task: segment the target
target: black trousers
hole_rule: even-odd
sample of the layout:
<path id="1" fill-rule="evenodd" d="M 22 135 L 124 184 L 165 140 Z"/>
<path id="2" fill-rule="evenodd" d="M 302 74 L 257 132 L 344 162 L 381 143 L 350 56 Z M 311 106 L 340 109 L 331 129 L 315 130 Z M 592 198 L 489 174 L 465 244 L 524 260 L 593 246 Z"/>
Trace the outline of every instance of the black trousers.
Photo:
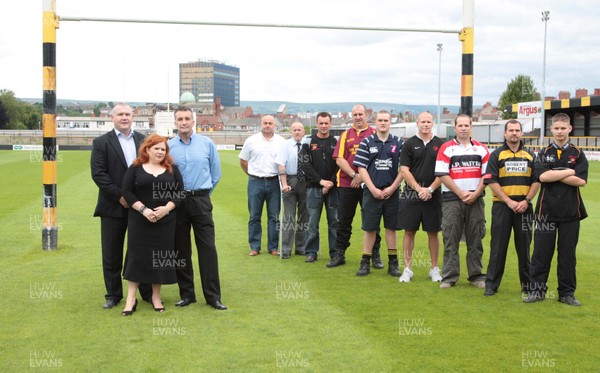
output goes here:
<path id="1" fill-rule="evenodd" d="M 114 299 L 118 301 L 123 299 L 122 276 L 124 244 L 128 223 L 127 217 L 121 218 L 115 218 L 101 217 L 101 239 L 102 253 L 103 273 L 106 292 L 105 299 Z M 139 284 L 139 291 L 143 299 L 151 301 L 152 289 L 150 284 Z"/>
<path id="2" fill-rule="evenodd" d="M 356 211 L 357 205 L 360 204 L 362 209 L 363 188 L 338 188 L 339 197 L 338 212 L 338 218 L 339 220 L 337 232 L 336 251 L 340 251 L 344 252 L 350 245 L 350 240 L 352 232 L 352 224 Z M 381 237 L 379 233 L 380 229 L 378 227 L 376 235 L 376 238 L 373 249 L 373 254 L 379 253 L 381 242 Z"/>
<path id="3" fill-rule="evenodd" d="M 517 255 L 519 275 L 521 286 L 521 291 L 526 292 L 528 288 L 530 280 L 530 244 L 532 239 L 533 225 L 533 218 L 531 204 L 525 213 L 521 214 L 515 213 L 504 202 L 494 202 L 492 206 L 491 240 L 490 247 L 490 255 L 486 277 L 486 289 L 498 290 L 503 276 L 511 233 L 514 231 L 514 243 Z"/>
<path id="4" fill-rule="evenodd" d="M 215 244 L 215 232 L 212 211 L 213 207 L 207 192 L 206 195 L 192 196 L 188 195 L 177 208 L 177 221 L 175 237 L 175 245 L 181 265 L 176 271 L 180 294 L 181 298 L 187 298 L 196 299 L 194 284 L 194 278 L 192 262 L 192 251 L 190 231 L 193 228 L 198 257 L 200 276 L 204 297 L 207 303 L 211 304 L 221 300 L 220 284 L 217 252 Z"/>
<path id="5" fill-rule="evenodd" d="M 531 279 L 529 290 L 530 294 L 545 294 L 547 290 L 547 282 L 551 264 L 556 244 L 558 248 L 557 268 L 558 286 L 558 293 L 559 297 L 574 295 L 576 288 L 576 248 L 578 240 L 580 225 L 580 220 L 565 222 L 541 221 L 536 221 L 534 249 L 531 261 L 531 269 L 530 273 Z"/>

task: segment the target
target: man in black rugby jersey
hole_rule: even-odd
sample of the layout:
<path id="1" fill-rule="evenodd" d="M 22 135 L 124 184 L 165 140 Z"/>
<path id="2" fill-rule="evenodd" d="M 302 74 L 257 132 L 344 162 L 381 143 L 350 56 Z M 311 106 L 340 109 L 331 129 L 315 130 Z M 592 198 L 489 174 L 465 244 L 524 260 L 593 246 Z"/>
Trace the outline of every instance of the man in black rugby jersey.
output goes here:
<path id="1" fill-rule="evenodd" d="M 444 141 L 433 134 L 433 116 L 428 112 L 421 112 L 417 118 L 417 134 L 406 141 L 403 145 L 400 161 L 402 176 L 405 182 L 404 188 L 400 196 L 398 220 L 398 230 L 405 229 L 402 245 L 405 267 L 399 279 L 400 282 L 410 282 L 413 276 L 412 261 L 416 233 L 421 225 L 423 231 L 427 232 L 430 261 L 429 278 L 434 282 L 440 282 L 442 278 L 438 265 L 439 251 L 439 232 L 441 231 L 442 211 L 440 180 L 435 174 L 436 156 Z"/>
<path id="2" fill-rule="evenodd" d="M 557 270 L 559 302 L 574 306 L 582 305 L 574 296 L 576 288 L 576 249 L 581 221 L 588 216 L 582 200 L 579 188 L 587 185 L 588 169 L 588 162 L 584 152 L 569 142 L 569 134 L 572 130 L 569 116 L 560 112 L 552 118 L 551 130 L 553 135 L 553 143 L 539 152 L 534 163 L 541 185 L 535 212 L 535 234 L 534 249 L 531 261 L 529 296 L 523 300 L 526 304 L 544 300 L 547 289 L 547 281 L 555 246 L 558 246 Z"/>
<path id="3" fill-rule="evenodd" d="M 303 145 L 301 153 L 301 162 L 300 166 L 304 173 L 306 179 L 307 193 L 306 203 L 308 212 L 308 229 L 305 242 L 306 263 L 316 262 L 320 246 L 319 233 L 319 224 L 323 207 L 325 206 L 328 230 L 328 248 L 330 259 L 334 256 L 336 244 L 338 223 L 338 191 L 336 187 L 336 175 L 339 169 L 335 160 L 332 156 L 337 143 L 336 138 L 330 134 L 331 122 L 331 115 L 325 111 L 316 115 L 317 127 L 317 133 L 310 138 L 310 143 Z"/>

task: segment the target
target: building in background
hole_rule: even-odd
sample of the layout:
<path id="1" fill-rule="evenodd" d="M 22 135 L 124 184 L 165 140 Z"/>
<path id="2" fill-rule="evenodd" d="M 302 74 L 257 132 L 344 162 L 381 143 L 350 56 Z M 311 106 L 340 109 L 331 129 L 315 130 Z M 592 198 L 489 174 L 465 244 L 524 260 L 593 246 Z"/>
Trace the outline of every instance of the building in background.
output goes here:
<path id="1" fill-rule="evenodd" d="M 228 107 L 240 107 L 240 69 L 234 66 L 230 66 L 218 61 L 212 60 L 199 60 L 194 62 L 182 63 L 179 64 L 179 95 L 182 96 L 187 93 L 191 93 L 198 104 L 215 104 L 218 96 L 222 105 Z"/>
<path id="2" fill-rule="evenodd" d="M 154 120 L 154 129 L 156 133 L 162 136 L 170 138 L 174 136 L 174 111 L 160 111 L 155 113 Z"/>

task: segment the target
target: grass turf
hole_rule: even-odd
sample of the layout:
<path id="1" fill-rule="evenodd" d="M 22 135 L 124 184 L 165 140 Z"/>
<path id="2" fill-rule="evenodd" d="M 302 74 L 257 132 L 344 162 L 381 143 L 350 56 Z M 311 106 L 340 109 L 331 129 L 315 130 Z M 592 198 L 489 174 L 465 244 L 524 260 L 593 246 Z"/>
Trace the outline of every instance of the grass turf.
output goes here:
<path id="1" fill-rule="evenodd" d="M 548 369 L 567 372 L 598 370 L 596 347 L 599 333 L 598 307 L 600 302 L 592 274 L 599 257 L 596 247 L 600 234 L 597 230 L 600 199 L 600 163 L 591 162 L 588 186 L 582 192 L 590 217 L 583 221 L 578 249 L 578 298 L 585 306 L 570 307 L 557 303 L 555 266 L 553 262 L 547 301 L 528 305 L 521 302 L 514 249 L 511 243 L 504 280 L 497 296 L 483 298 L 481 290 L 468 285 L 465 276 L 465 247 L 461 247 L 463 276 L 456 287 L 443 291 L 427 279 L 428 257 L 424 232 L 417 233 L 413 283 L 401 284 L 382 270 L 373 270 L 367 278 L 356 278 L 361 252 L 362 233 L 357 218 L 346 265 L 328 270 L 325 255 L 314 264 L 305 264 L 302 256 L 283 261 L 268 255 L 248 257 L 247 232 L 246 179 L 238 164 L 237 152 L 221 152 L 224 177 L 213 196 L 223 301 L 230 309 L 221 313 L 203 304 L 201 293 L 196 304 L 179 310 L 173 304 L 179 299 L 177 285 L 163 286 L 163 299 L 168 310 L 163 314 L 154 313 L 150 305 L 142 301 L 133 317 L 120 317 L 123 302 L 113 310 L 102 310 L 104 291 L 101 266 L 99 220 L 92 217 L 98 190 L 90 178 L 88 151 L 59 152 L 58 191 L 59 251 L 41 251 L 42 191 L 40 153 L 0 151 L 2 206 L 0 210 L 1 242 L 0 279 L 3 298 L 0 371 L 58 368 L 65 371 L 275 371 L 285 369 L 316 371 L 460 371 L 464 372 L 537 370 Z M 484 241 L 484 265 L 489 251 L 489 234 Z M 490 196 L 486 208 L 489 229 Z M 196 272 L 196 289 L 200 290 L 199 277 Z"/>

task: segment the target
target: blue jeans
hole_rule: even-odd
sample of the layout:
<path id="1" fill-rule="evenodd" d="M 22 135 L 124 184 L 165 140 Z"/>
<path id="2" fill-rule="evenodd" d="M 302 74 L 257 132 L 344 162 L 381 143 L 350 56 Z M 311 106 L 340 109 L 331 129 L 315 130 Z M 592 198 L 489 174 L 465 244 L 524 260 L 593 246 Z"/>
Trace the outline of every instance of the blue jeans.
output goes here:
<path id="1" fill-rule="evenodd" d="M 323 206 L 324 204 L 326 210 L 328 225 L 328 232 L 329 252 L 330 258 L 332 257 L 336 246 L 338 222 L 338 191 L 336 187 L 323 196 L 321 188 L 307 188 L 308 231 L 306 236 L 305 247 L 305 251 L 306 255 L 317 255 L 320 245 L 319 225 Z"/>
<path id="2" fill-rule="evenodd" d="M 280 209 L 280 191 L 279 182 L 277 177 L 271 180 L 257 178 L 250 175 L 247 189 L 248 197 L 248 206 L 250 218 L 248 225 L 248 233 L 250 249 L 261 252 L 261 243 L 262 229 L 261 220 L 264 202 L 266 202 L 267 207 L 268 227 L 268 240 L 267 247 L 270 252 L 278 250 L 278 227 L 279 221 L 278 217 Z"/>

